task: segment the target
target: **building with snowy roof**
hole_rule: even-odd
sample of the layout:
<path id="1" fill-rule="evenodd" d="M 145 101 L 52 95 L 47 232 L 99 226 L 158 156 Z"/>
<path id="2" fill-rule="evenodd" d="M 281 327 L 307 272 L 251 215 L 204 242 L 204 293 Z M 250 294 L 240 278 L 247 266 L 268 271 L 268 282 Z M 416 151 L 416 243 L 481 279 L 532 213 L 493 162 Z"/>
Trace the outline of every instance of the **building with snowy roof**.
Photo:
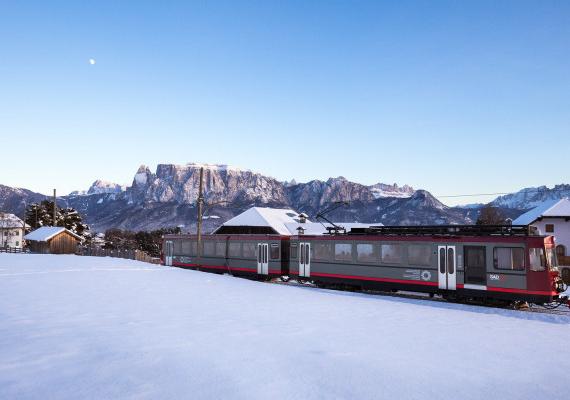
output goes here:
<path id="1" fill-rule="evenodd" d="M 43 226 L 27 234 L 24 238 L 26 241 L 31 252 L 45 254 L 72 254 L 76 252 L 77 246 L 82 242 L 82 237 L 63 227 L 57 227 Z"/>
<path id="2" fill-rule="evenodd" d="M 257 207 L 253 207 L 227 221 L 214 231 L 213 234 L 277 234 L 285 236 L 289 236 L 301 234 L 312 235 L 322 235 L 327 233 L 327 227 L 332 227 L 330 223 L 311 222 L 305 214 L 300 214 L 293 210 L 289 209 L 281 209 Z M 359 228 L 373 226 L 381 226 L 381 223 L 368 224 L 364 223 L 334 223 L 344 227 L 347 231 L 353 228 Z"/>
<path id="3" fill-rule="evenodd" d="M 19 248 L 23 247 L 23 238 L 25 233 L 25 229 L 30 227 L 29 225 L 25 225 L 23 221 L 14 214 L 6 213 L 0 213 L 0 247 L 4 247 Z"/>
<path id="4" fill-rule="evenodd" d="M 557 253 L 560 264 L 570 265 L 570 256 L 569 252 L 570 244 L 570 201 L 567 197 L 562 199 L 546 201 L 515 219 L 512 225 L 530 225 L 537 228 L 540 234 L 553 235 L 557 246 Z"/>

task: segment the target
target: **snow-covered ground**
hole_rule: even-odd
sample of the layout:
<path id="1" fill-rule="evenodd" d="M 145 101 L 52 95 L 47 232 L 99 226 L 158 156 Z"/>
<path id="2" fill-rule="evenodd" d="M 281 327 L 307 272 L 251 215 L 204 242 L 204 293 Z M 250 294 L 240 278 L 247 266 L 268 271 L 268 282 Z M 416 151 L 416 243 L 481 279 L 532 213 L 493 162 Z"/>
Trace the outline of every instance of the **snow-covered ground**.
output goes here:
<path id="1" fill-rule="evenodd" d="M 64 256 L 0 254 L 0 399 L 355 399 L 536 399 L 557 398 L 566 393 L 570 358 L 568 353 L 569 317 L 539 314 L 261 283 L 230 277 L 164 267 L 119 259 Z"/>

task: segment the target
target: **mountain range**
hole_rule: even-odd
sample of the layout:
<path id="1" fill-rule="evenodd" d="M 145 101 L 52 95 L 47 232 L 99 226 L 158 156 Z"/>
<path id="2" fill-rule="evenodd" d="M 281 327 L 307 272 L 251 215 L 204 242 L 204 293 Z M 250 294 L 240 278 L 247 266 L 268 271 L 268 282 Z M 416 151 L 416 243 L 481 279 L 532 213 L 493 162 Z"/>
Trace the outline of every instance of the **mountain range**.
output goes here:
<path id="1" fill-rule="evenodd" d="M 95 181 L 88 190 L 73 192 L 57 199 L 59 205 L 72 207 L 78 210 L 93 230 L 99 232 L 111 228 L 138 230 L 147 230 L 180 225 L 185 232 L 195 231 L 197 215 L 196 202 L 198 195 L 200 168 L 204 167 L 204 193 L 205 199 L 204 232 L 211 231 L 221 223 L 252 206 L 291 208 L 307 214 L 312 217 L 336 202 L 348 202 L 347 206 L 337 208 L 326 217 L 339 222 L 355 222 L 382 223 L 386 225 L 445 224 L 466 224 L 474 223 L 483 204 L 464 207 L 447 207 L 427 191 L 415 189 L 406 185 L 400 186 L 381 183 L 369 186 L 349 181 L 343 177 L 331 178 L 325 181 L 315 180 L 305 183 L 285 182 L 248 170 L 219 165 L 189 163 L 185 165 L 159 164 L 155 172 L 143 165 L 136 171 L 131 186 L 126 186 L 100 180 Z M 563 184 L 551 189 L 545 187 L 527 188 L 515 193 L 498 197 L 491 204 L 502 209 L 506 216 L 513 218 L 544 200 L 570 196 L 570 185 Z M 43 200 L 47 196 L 27 190 L 0 185 L 0 210 L 22 215 L 25 205 Z"/>

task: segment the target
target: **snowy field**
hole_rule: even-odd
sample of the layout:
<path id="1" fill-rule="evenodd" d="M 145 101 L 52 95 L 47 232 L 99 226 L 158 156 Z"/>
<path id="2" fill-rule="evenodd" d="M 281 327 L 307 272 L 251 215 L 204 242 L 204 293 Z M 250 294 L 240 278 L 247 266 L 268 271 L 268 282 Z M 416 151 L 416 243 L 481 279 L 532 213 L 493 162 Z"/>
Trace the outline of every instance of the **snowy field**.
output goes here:
<path id="1" fill-rule="evenodd" d="M 235 278 L 116 259 L 64 256 L 0 254 L 0 399 L 468 399 L 541 399 L 566 397 L 570 358 L 570 322 L 568 317 L 523 312 L 259 283 Z"/>

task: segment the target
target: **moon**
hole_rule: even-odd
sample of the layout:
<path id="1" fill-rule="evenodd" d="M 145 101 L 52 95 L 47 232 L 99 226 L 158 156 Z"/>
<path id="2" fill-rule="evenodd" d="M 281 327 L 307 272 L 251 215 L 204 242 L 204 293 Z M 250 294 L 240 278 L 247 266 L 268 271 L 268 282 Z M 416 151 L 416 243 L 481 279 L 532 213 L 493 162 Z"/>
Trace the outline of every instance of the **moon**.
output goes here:
<path id="1" fill-rule="evenodd" d="M 90 58 L 89 60 L 89 64 L 91 65 L 95 65 L 96 64 L 96 60 L 94 58 Z"/>

